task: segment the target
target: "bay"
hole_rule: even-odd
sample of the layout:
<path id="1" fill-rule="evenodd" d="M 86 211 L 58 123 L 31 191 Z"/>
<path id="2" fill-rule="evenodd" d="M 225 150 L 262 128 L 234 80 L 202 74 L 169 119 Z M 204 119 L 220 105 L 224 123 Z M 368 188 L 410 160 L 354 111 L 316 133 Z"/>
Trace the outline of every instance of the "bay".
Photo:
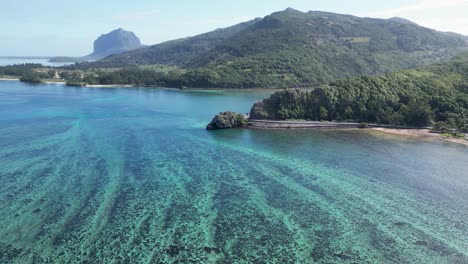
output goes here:
<path id="1" fill-rule="evenodd" d="M 51 84 L 30 85 L 14 81 L 1 81 L 0 86 L 0 253 L 0 263 L 280 263 L 468 263 L 468 147 L 452 143 L 392 136 L 376 132 L 356 130 L 241 130 L 207 131 L 203 128 L 216 113 L 227 110 L 247 113 L 254 102 L 269 95 L 270 91 L 213 90 L 199 91 L 183 91 L 158 88 L 75 88 Z"/>

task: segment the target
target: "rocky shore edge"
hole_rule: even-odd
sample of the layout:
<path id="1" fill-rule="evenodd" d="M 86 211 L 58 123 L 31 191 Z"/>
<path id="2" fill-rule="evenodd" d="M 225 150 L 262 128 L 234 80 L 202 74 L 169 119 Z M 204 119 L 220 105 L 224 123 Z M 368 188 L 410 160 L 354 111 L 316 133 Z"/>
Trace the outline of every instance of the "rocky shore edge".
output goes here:
<path id="1" fill-rule="evenodd" d="M 269 129 L 343 129 L 366 129 L 403 136 L 415 136 L 461 144 L 468 146 L 468 138 L 455 138 L 443 133 L 434 132 L 428 127 L 423 128 L 409 127 L 405 127 L 386 125 L 348 122 L 331 122 L 309 121 L 288 121 L 266 120 L 261 120 L 249 119 L 249 116 L 229 111 L 222 112 L 215 116 L 211 122 L 207 125 L 206 130 L 212 130 L 238 128 Z"/>
<path id="2" fill-rule="evenodd" d="M 207 126 L 206 129 L 209 130 L 227 129 L 230 128 L 238 128 L 247 127 L 248 125 L 248 117 L 245 116 L 241 114 L 229 111 L 225 111 L 227 112 L 222 112 L 215 116 L 212 120 Z"/>

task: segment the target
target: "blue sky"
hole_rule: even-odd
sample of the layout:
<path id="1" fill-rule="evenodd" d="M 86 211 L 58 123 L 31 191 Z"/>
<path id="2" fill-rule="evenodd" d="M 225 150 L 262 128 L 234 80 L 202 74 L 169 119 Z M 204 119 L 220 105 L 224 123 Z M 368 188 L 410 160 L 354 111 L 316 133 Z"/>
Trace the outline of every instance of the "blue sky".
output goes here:
<path id="1" fill-rule="evenodd" d="M 440 30 L 458 32 L 468 36 L 468 0 L 395 0 L 386 2 L 373 0 L 263 0 L 238 0 L 234 1 L 220 0 L 173 0 L 169 1 L 151 0 L 81 0 L 77 1 L 57 0 L 0 0 L 0 56 L 37 56 L 56 55 L 79 56 L 92 52 L 92 43 L 99 35 L 120 27 L 135 32 L 145 44 L 156 44 L 167 40 L 194 35 L 245 21 L 291 7 L 302 11 L 317 10 L 373 17 L 386 18 L 397 16 L 407 18 L 422 25 Z"/>

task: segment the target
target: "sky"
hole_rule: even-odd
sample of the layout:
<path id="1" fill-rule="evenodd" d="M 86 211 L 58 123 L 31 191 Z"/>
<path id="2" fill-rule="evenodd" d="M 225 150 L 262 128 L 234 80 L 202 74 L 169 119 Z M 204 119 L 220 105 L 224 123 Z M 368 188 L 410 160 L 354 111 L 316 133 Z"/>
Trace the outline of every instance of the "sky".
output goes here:
<path id="1" fill-rule="evenodd" d="M 302 11 L 328 11 L 365 17 L 388 18 L 397 16 L 411 20 L 421 25 L 443 31 L 449 31 L 468 35 L 468 0 L 396 0 L 388 1 L 364 0 L 212 0 L 111 0 L 81 0 L 77 1 L 59 0 L 0 0 L 0 56 L 83 56 L 92 52 L 93 41 L 102 34 L 121 28 L 132 31 L 147 45 L 160 43 L 168 40 L 195 35 L 267 15 L 290 7 Z"/>

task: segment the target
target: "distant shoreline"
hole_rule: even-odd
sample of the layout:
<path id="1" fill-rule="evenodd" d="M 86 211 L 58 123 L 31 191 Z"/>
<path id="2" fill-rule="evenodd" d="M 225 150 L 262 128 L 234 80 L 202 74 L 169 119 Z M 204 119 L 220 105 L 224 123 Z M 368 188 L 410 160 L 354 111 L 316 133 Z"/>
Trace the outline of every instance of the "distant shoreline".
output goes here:
<path id="1" fill-rule="evenodd" d="M 125 85 L 113 84 L 111 85 L 90 85 L 82 86 L 80 87 L 97 88 L 112 88 L 127 87 L 125 88 L 132 87 L 137 87 L 139 86 L 131 85 Z M 61 84 L 67 86 L 65 81 L 43 81 L 40 83 L 47 84 Z M 0 78 L 0 81 L 20 81 L 20 79 L 18 78 Z M 71 87 L 76 87 L 74 86 L 68 86 Z"/>
<path id="2" fill-rule="evenodd" d="M 12 59 L 29 60 L 27 59 L 36 60 L 44 60 L 53 58 L 55 56 L 0 56 L 1 59 Z"/>
<path id="3" fill-rule="evenodd" d="M 251 125 L 250 128 L 257 129 L 324 129 L 328 128 L 333 129 L 356 129 L 360 127 L 362 123 L 348 122 L 330 122 L 308 121 L 288 121 L 266 120 L 250 120 Z M 429 128 L 424 128 L 404 127 L 388 125 L 368 124 L 366 129 L 402 136 L 414 136 L 440 140 L 461 144 L 468 146 L 468 140 L 457 138 L 448 137 L 438 133 L 434 133 L 430 132 Z M 124 88 L 141 87 L 135 85 L 87 85 L 82 88 Z M 66 86 L 65 82 L 58 81 L 58 82 L 45 81 L 44 84 L 60 84 Z M 19 78 L 0 78 L 0 81 L 19 81 Z M 177 89 L 179 88 L 157 87 L 155 86 L 152 88 Z M 185 89 L 188 90 L 198 90 L 196 89 Z"/>
<path id="4" fill-rule="evenodd" d="M 66 83 L 63 81 L 43 81 L 38 84 L 42 84 L 40 83 L 44 84 L 61 84 L 65 85 Z M 20 81 L 20 79 L 18 78 L 0 78 L 0 81 Z"/>
<path id="5" fill-rule="evenodd" d="M 208 91 L 216 91 L 220 90 L 225 91 L 247 91 L 260 90 L 269 91 L 273 92 L 279 89 L 263 88 L 204 88 L 182 87 L 184 88 L 176 87 L 171 87 L 152 85 L 147 85 L 125 84 L 88 84 L 84 86 L 78 86 L 66 85 L 66 81 L 62 81 L 51 82 L 49 81 L 43 81 L 40 83 L 47 84 L 62 84 L 66 86 L 72 87 L 93 88 L 147 88 L 152 89 L 150 88 L 166 89 L 186 91 L 201 91 L 199 90 Z M 5 78 L 0 77 L 0 81 L 21 81 L 17 78 L 3 77 Z M 302 88 L 305 89 L 310 89 L 308 88 Z"/>

